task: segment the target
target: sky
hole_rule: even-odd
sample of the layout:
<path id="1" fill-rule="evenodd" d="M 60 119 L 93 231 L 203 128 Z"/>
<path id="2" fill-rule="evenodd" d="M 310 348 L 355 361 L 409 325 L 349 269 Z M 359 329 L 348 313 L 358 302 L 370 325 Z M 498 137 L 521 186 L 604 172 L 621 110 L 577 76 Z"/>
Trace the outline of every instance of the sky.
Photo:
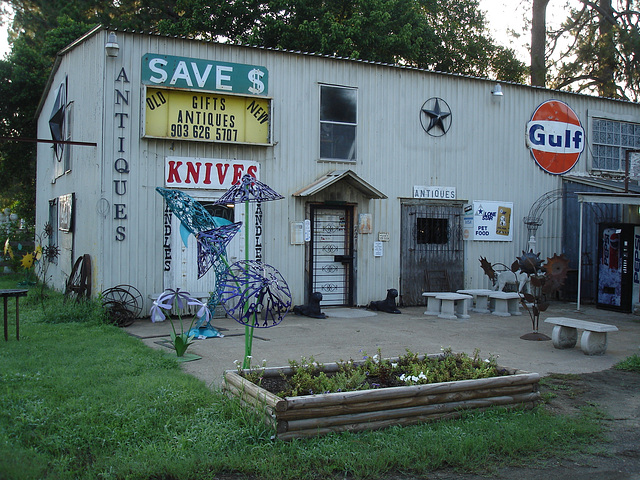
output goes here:
<path id="1" fill-rule="evenodd" d="M 530 42 L 530 31 L 524 32 L 525 17 L 530 20 L 532 0 L 480 0 L 480 9 L 486 12 L 486 17 L 489 23 L 489 30 L 498 44 L 514 49 L 519 59 L 526 64 L 530 64 L 530 55 L 528 51 L 528 46 Z M 550 0 L 547 9 L 546 18 L 547 28 L 557 28 L 567 17 L 566 8 L 567 4 L 575 8 L 580 5 L 580 0 Z M 519 39 L 515 38 L 507 32 L 511 29 L 520 35 Z"/>
<path id="2" fill-rule="evenodd" d="M 520 60 L 528 64 L 529 56 L 526 46 L 530 40 L 529 33 L 521 35 L 519 39 L 515 39 L 506 32 L 510 29 L 522 34 L 524 23 L 524 16 L 530 17 L 531 0 L 480 0 L 480 8 L 487 13 L 491 32 L 497 43 L 514 48 Z M 579 4 L 579 0 L 551 0 L 547 12 L 547 23 L 552 26 L 556 26 L 567 16 L 562 12 L 565 1 L 575 6 Z M 7 26 L 3 24 L 0 28 L 0 58 L 4 58 L 9 49 L 7 42 Z"/>

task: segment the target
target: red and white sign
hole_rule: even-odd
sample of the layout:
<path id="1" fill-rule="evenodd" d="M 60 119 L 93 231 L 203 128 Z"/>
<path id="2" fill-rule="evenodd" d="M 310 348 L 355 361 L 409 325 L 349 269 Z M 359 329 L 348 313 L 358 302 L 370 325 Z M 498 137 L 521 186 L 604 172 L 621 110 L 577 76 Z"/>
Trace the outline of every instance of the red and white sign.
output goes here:
<path id="1" fill-rule="evenodd" d="M 166 157 L 165 164 L 165 186 L 169 188 L 191 188 L 221 190 L 226 190 L 240 181 L 243 176 L 248 174 L 259 180 L 259 163 L 250 161 L 227 160 L 190 157 Z"/>
<path id="2" fill-rule="evenodd" d="M 556 100 L 550 100 L 543 103 L 537 108 L 527 126 L 527 144 L 536 162 L 542 169 L 551 174 L 564 174 L 573 168 L 577 162 L 585 146 L 585 133 L 580 121 L 575 112 L 566 103 Z"/>

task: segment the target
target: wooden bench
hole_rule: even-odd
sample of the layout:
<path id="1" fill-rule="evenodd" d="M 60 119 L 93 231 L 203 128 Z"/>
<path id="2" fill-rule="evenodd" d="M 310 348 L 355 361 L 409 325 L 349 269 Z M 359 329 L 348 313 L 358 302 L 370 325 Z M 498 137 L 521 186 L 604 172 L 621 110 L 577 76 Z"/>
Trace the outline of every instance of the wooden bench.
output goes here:
<path id="1" fill-rule="evenodd" d="M 457 319 L 459 318 L 464 319 L 469 318 L 467 311 L 467 302 L 474 298 L 470 295 L 456 293 L 440 292 L 442 293 L 435 298 L 441 302 L 439 318 L 452 319 Z"/>
<path id="2" fill-rule="evenodd" d="M 492 315 L 502 316 L 521 315 L 523 313 L 519 311 L 520 299 L 520 294 L 513 292 L 494 292 L 488 295 L 493 308 Z"/>
<path id="3" fill-rule="evenodd" d="M 483 314 L 490 313 L 489 304 L 489 295 L 496 292 L 494 290 L 484 289 L 462 289 L 457 291 L 457 293 L 471 295 L 474 300 L 474 306 L 469 308 L 472 311 Z"/>
<path id="4" fill-rule="evenodd" d="M 602 355 L 606 352 L 608 340 L 607 333 L 610 332 L 618 331 L 617 326 L 587 321 L 563 317 L 552 317 L 545 319 L 545 323 L 555 324 L 552 333 L 552 340 L 554 347 L 559 349 L 574 348 L 577 342 L 577 329 L 583 330 L 580 343 L 580 347 L 585 355 Z"/>

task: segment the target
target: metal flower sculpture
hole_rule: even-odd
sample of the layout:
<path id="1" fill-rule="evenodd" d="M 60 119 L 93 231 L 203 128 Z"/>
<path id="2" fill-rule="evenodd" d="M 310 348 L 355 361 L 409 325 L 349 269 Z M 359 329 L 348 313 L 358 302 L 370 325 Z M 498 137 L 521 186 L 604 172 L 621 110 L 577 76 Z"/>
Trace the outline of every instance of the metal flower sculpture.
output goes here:
<path id="1" fill-rule="evenodd" d="M 244 203 L 245 207 L 245 219 L 249 218 L 249 202 L 258 203 L 285 198 L 273 190 L 267 185 L 259 181 L 254 177 L 250 175 L 244 175 L 241 180 L 234 185 L 224 194 L 220 198 L 216 203 L 221 204 L 232 204 Z M 253 325 L 245 324 L 245 358 L 243 364 L 243 368 L 249 368 L 251 355 L 253 334 Z M 248 254 L 249 250 L 249 221 L 245 222 L 245 262 L 249 262 Z M 244 307 L 247 311 L 251 305 L 245 305 Z"/>
<path id="2" fill-rule="evenodd" d="M 559 256 L 555 254 L 552 258 L 547 258 L 547 263 L 543 266 L 538 254 L 534 254 L 531 250 L 529 253 L 523 252 L 522 256 L 517 258 L 521 267 L 529 276 L 531 288 L 531 293 L 525 293 L 521 299 L 521 303 L 530 316 L 532 323 L 533 332 L 522 336 L 521 338 L 527 340 L 550 340 L 548 336 L 538 332 L 540 314 L 548 309 L 549 305 L 547 298 L 551 297 L 564 283 L 567 275 L 569 260 L 563 255 Z"/>
<path id="3" fill-rule="evenodd" d="M 520 302 L 522 306 L 528 313 L 531 319 L 533 331 L 520 337 L 526 340 L 551 340 L 548 336 L 538 332 L 540 314 L 548 309 L 549 305 L 547 298 L 551 297 L 563 285 L 567 275 L 569 260 L 563 255 L 559 256 L 555 254 L 552 258 L 547 258 L 547 263 L 543 265 L 538 253 L 523 251 L 521 256 L 510 266 L 513 273 L 518 271 L 523 272 L 529 278 L 530 292 L 520 293 Z M 496 274 L 491 263 L 481 256 L 480 262 L 485 274 L 495 283 Z"/>
<path id="4" fill-rule="evenodd" d="M 179 190 L 157 187 L 156 191 L 164 197 L 168 207 L 181 223 L 181 234 L 183 241 L 187 246 L 187 237 L 191 234 L 195 234 L 198 244 L 198 278 L 201 278 L 213 265 L 216 276 L 216 290 L 212 292 L 207 303 L 210 312 L 214 311 L 219 302 L 220 297 L 218 284 L 222 274 L 228 265 L 226 259 L 226 247 L 233 237 L 240 229 L 241 223 L 233 224 L 227 220 L 212 215 L 196 200 L 187 194 Z M 210 337 L 220 336 L 216 329 L 210 325 L 210 314 L 205 324 L 203 316 L 193 330 L 199 335 Z"/>
<path id="5" fill-rule="evenodd" d="M 280 273 L 272 266 L 256 261 L 241 261 L 233 264 L 228 268 L 221 288 L 222 300 L 227 314 L 241 324 L 254 328 L 269 328 L 279 324 L 291 308 L 292 298 L 288 285 Z"/>
<path id="6" fill-rule="evenodd" d="M 284 197 L 270 188 L 269 186 L 259 181 L 250 175 L 244 175 L 241 180 L 230 188 L 216 203 L 221 204 L 235 204 L 247 202 L 262 202 L 283 199 Z"/>

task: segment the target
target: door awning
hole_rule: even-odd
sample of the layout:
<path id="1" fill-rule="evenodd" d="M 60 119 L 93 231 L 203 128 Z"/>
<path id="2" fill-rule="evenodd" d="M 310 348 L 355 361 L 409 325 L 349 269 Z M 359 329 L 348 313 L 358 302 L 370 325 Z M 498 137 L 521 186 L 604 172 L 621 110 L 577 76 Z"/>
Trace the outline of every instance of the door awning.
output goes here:
<path id="1" fill-rule="evenodd" d="M 368 183 L 351 170 L 335 170 L 319 178 L 312 183 L 294 193 L 293 196 L 302 197 L 307 197 L 318 193 L 330 186 L 340 182 L 345 182 L 349 185 L 357 190 L 366 197 L 373 199 L 384 199 L 388 198 L 387 196 Z"/>

